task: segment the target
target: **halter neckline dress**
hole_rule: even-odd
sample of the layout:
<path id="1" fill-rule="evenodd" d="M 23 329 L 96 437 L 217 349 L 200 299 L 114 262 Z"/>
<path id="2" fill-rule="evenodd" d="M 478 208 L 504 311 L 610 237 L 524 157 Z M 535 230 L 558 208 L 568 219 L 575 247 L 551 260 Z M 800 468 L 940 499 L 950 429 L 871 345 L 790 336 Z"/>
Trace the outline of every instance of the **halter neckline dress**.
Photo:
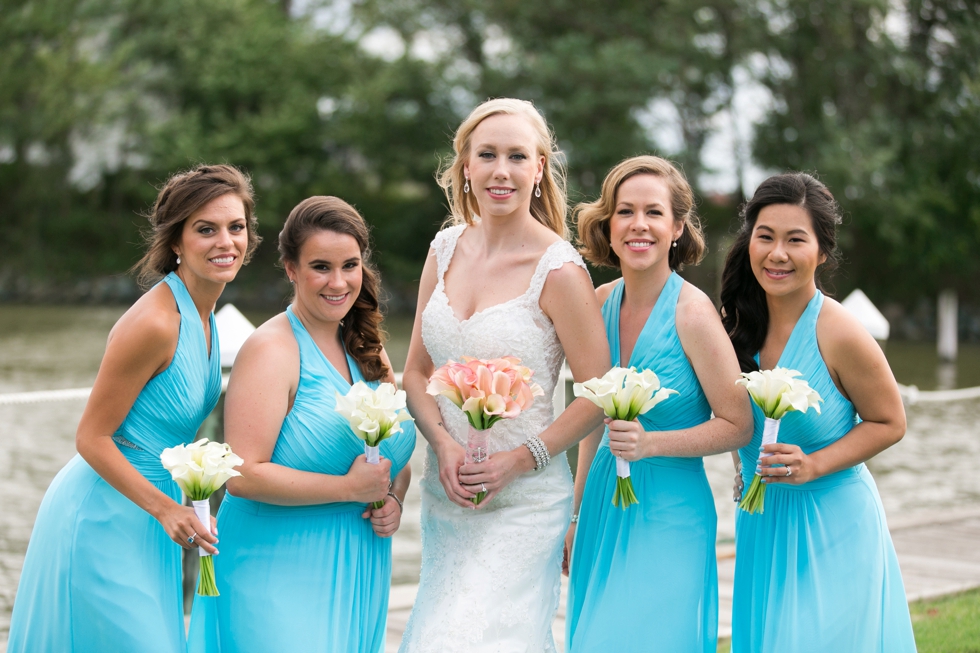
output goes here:
<path id="1" fill-rule="evenodd" d="M 864 653 L 911 653 L 916 650 L 902 577 L 876 485 L 866 465 L 862 463 L 801 485 L 777 484 L 767 487 L 763 514 L 736 513 L 736 560 L 733 606 L 732 653 L 823 653 L 827 651 L 860 651 Z M 776 366 L 797 370 L 823 400 L 820 411 L 790 412 L 780 421 L 779 442 L 798 445 L 807 454 L 830 445 L 848 433 L 858 420 L 854 405 L 839 392 L 822 357 L 817 338 L 817 322 L 825 297 L 817 290 L 795 326 Z M 749 444 L 739 450 L 745 487 L 749 487 L 759 458 L 764 417 L 760 409 L 753 404 L 754 434 Z"/>
<path id="2" fill-rule="evenodd" d="M 566 649 L 569 653 L 599 651 L 660 651 L 674 653 L 715 653 L 717 648 L 718 594 L 715 544 L 717 515 L 701 457 L 649 457 L 631 463 L 631 478 L 640 503 L 624 510 L 611 503 L 616 481 L 615 458 L 610 451 L 607 429 L 591 466 L 581 505 L 572 553 L 566 624 Z M 638 418 L 645 431 L 669 431 L 694 427 L 711 419 L 711 408 L 679 340 L 676 327 L 676 306 L 684 281 L 675 271 L 669 277 L 636 342 L 626 367 L 654 370 L 663 386 L 679 392 Z M 614 287 L 602 309 L 614 365 L 622 365 L 620 342 L 620 313 L 626 283 L 621 279 Z"/>
<path id="3" fill-rule="evenodd" d="M 56 476 L 45 494 L 34 526 L 14 604 L 7 652 L 12 653 L 53 653 L 105 651 L 137 651 L 149 653 L 185 653 L 182 589 L 181 547 L 174 543 L 155 519 L 107 483 L 77 454 Z M 169 367 L 148 381 L 112 438 L 123 455 L 154 486 L 180 504 L 182 493 L 160 462 L 163 449 L 193 442 L 200 426 L 217 403 L 221 390 L 220 348 L 213 313 L 209 319 L 211 338 L 209 354 L 200 315 L 183 282 L 173 271 L 163 279 L 172 292 L 181 317 L 177 347 Z"/>

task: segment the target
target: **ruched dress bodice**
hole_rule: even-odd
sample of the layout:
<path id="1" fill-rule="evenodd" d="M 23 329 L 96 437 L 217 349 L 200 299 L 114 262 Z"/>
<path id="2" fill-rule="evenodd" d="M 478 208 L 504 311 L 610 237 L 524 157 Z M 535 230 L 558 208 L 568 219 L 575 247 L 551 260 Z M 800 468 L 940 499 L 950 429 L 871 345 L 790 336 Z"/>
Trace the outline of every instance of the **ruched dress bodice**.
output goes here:
<path id="1" fill-rule="evenodd" d="M 170 365 L 147 383 L 113 437 L 123 454 L 143 475 L 154 480 L 170 480 L 170 474 L 161 464 L 160 455 L 164 449 L 193 441 L 201 424 L 214 408 L 220 396 L 222 384 L 218 337 L 213 314 L 209 318 L 211 340 L 208 348 L 198 312 L 183 283 L 175 273 L 170 273 L 164 280 L 174 293 L 181 315 L 179 342 Z"/>
<path id="2" fill-rule="evenodd" d="M 551 623 L 558 608 L 562 542 L 570 518 L 571 474 L 564 454 L 553 457 L 548 467 L 516 478 L 479 511 L 467 510 L 450 502 L 438 478 L 438 463 L 432 448 L 427 446 L 422 481 L 422 566 L 419 592 L 399 650 L 405 653 L 434 652 L 497 653 L 554 651 Z M 534 379 L 545 393 L 516 418 L 499 422 L 489 431 L 489 453 L 515 449 L 554 421 L 553 396 L 565 355 L 553 325 L 538 304 L 548 273 L 570 262 L 585 268 L 581 257 L 567 241 L 555 241 L 542 255 L 525 294 L 482 310 L 465 320 L 458 320 L 446 297 L 444 278 L 465 225 L 443 229 L 432 242 L 437 264 L 437 284 L 421 316 L 422 340 L 435 367 L 466 356 L 483 359 L 514 355 L 534 371 Z M 465 446 L 469 425 L 461 410 L 444 397 L 436 397 L 443 421 L 453 439 Z"/>
<path id="3" fill-rule="evenodd" d="M 15 653 L 55 653 L 101 651 L 139 651 L 149 653 L 185 653 L 180 549 L 155 519 L 107 483 L 77 454 L 56 476 L 45 495 L 32 534 L 13 611 L 8 651 Z M 160 453 L 166 448 L 191 442 L 218 400 L 221 389 L 220 350 L 213 315 L 210 319 L 210 353 L 198 310 L 181 279 L 173 272 L 163 280 L 172 293 L 181 317 L 177 346 L 169 366 L 146 384 L 113 437 L 117 447 L 143 476 L 175 502 L 182 502 L 181 491 L 161 464 Z"/>

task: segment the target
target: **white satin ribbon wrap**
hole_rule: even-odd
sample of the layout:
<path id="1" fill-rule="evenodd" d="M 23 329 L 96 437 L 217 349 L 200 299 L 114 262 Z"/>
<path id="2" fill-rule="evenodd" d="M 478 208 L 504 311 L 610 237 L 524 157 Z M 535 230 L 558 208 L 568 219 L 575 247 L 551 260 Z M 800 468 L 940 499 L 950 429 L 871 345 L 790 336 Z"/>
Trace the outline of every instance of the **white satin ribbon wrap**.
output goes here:
<path id="1" fill-rule="evenodd" d="M 380 460 L 379 451 L 379 446 L 370 446 L 365 443 L 365 454 L 367 462 L 373 464 L 379 464 Z"/>
<path id="2" fill-rule="evenodd" d="M 762 446 L 776 443 L 779 429 L 780 421 L 766 417 L 764 423 L 764 428 L 762 438 Z M 767 457 L 774 454 L 769 453 L 762 453 L 760 457 Z"/>
<path id="3" fill-rule="evenodd" d="M 617 456 L 614 456 L 616 464 L 616 473 L 619 478 L 630 478 L 630 465 L 629 461 L 627 461 Z"/>
<path id="4" fill-rule="evenodd" d="M 206 498 L 205 500 L 200 500 L 192 501 L 193 508 L 197 517 L 204 527 L 211 533 L 211 523 L 210 502 Z M 199 546 L 198 545 L 199 556 L 202 557 L 212 555 Z"/>

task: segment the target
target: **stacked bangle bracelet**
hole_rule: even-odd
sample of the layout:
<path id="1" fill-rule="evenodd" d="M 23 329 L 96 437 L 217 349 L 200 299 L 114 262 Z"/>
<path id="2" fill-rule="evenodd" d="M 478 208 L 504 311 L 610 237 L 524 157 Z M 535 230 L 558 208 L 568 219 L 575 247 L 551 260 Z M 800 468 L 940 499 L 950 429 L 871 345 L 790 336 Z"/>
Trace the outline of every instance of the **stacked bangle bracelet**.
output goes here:
<path id="1" fill-rule="evenodd" d="M 538 435 L 532 435 L 523 443 L 529 450 L 535 461 L 535 470 L 540 470 L 547 466 L 550 462 L 551 457 L 547 447 Z"/>

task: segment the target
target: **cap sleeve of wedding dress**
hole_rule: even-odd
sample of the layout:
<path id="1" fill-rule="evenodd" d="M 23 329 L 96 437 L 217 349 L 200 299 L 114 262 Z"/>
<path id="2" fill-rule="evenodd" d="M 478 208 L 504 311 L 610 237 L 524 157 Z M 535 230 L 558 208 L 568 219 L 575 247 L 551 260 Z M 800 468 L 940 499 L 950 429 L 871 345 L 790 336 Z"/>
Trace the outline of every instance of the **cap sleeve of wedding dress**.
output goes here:
<path id="1" fill-rule="evenodd" d="M 405 653 L 432 652 L 498 653 L 555 651 L 551 625 L 558 607 L 563 539 L 570 520 L 572 481 L 565 454 L 555 455 L 547 468 L 518 477 L 479 511 L 462 508 L 449 501 L 438 478 L 438 462 L 428 445 L 422 477 L 422 565 L 419 592 L 399 650 Z M 422 315 L 422 340 L 435 366 L 466 356 L 481 358 L 517 356 L 531 369 L 545 393 L 517 418 L 499 422 L 490 430 L 489 447 L 491 454 L 520 447 L 529 436 L 541 433 L 554 419 L 552 398 L 565 356 L 552 324 L 538 304 L 549 273 L 569 263 L 585 267 L 581 257 L 567 241 L 555 241 L 541 257 L 525 294 L 483 310 L 460 322 L 445 297 L 443 278 L 465 225 L 442 230 L 432 243 L 438 262 L 438 282 Z M 444 397 L 436 397 L 445 426 L 457 443 L 465 444 L 468 423 L 462 412 Z"/>

